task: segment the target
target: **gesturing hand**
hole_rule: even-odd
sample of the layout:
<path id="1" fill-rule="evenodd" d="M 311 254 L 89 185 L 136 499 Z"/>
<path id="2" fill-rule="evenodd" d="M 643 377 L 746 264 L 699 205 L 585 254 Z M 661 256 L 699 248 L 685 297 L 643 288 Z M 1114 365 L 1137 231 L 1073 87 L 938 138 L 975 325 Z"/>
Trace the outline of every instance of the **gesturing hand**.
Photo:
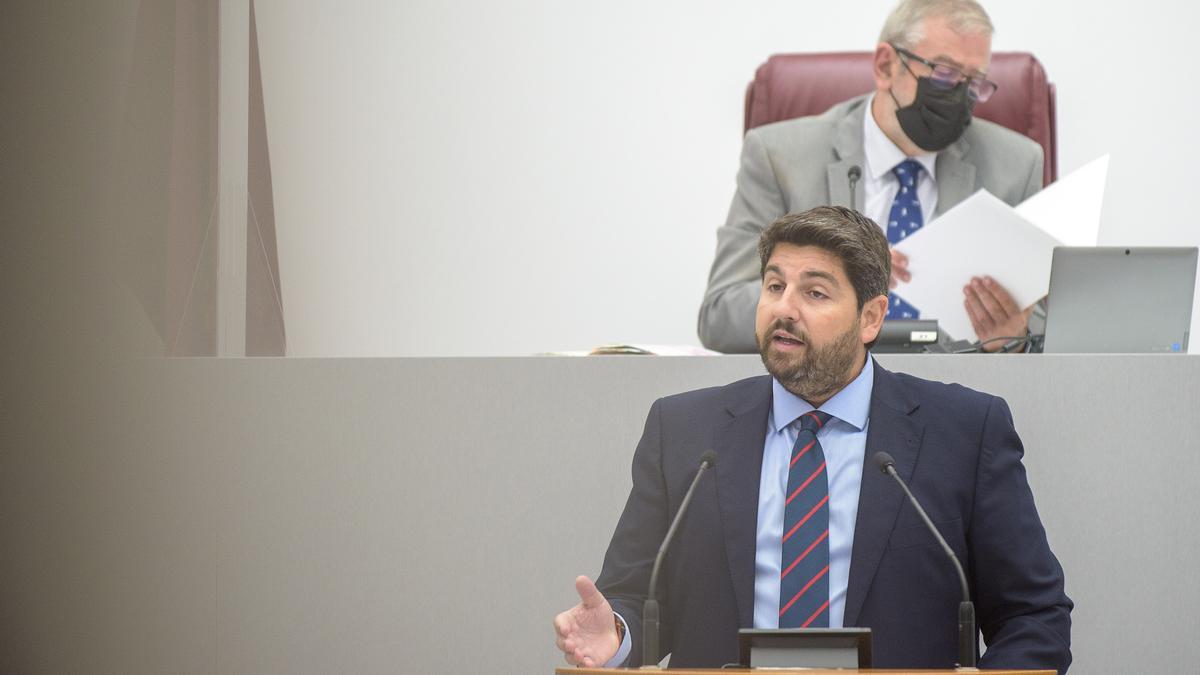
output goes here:
<path id="1" fill-rule="evenodd" d="M 620 646 L 614 621 L 615 616 L 609 603 L 597 589 L 592 580 L 585 576 L 578 576 L 575 581 L 576 590 L 580 598 L 580 603 L 555 617 L 556 645 L 562 651 L 568 664 L 585 667 L 601 667 L 614 657 Z"/>

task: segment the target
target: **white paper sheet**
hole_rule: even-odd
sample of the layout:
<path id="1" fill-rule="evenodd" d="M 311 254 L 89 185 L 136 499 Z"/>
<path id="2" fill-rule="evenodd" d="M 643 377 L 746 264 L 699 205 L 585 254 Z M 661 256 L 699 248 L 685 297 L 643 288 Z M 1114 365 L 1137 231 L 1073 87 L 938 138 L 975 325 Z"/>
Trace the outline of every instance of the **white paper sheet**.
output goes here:
<path id="1" fill-rule="evenodd" d="M 1097 246 L 1109 158 L 1106 154 L 1066 176 L 1014 208 L 982 189 L 894 246 L 908 256 L 912 282 L 900 284 L 894 291 L 919 310 L 923 318 L 937 318 L 940 328 L 956 339 L 977 339 L 965 309 L 963 287 L 975 276 L 990 276 L 1000 283 L 1024 309 L 1047 295 L 1054 246 Z"/>
<path id="2" fill-rule="evenodd" d="M 1080 168 L 1034 195 L 1016 207 L 1015 211 L 1066 246 L 1094 246 L 1098 244 L 1101 212 L 1109 162 L 1109 155 L 1104 155 Z"/>
<path id="3" fill-rule="evenodd" d="M 1053 248 L 1060 244 L 1057 240 L 1017 213 L 1013 208 L 984 190 L 980 190 L 895 246 L 909 257 L 910 282 L 901 284 L 893 291 L 919 310 L 922 317 L 939 319 L 939 327 L 955 339 L 976 339 L 975 334 L 964 306 L 963 288 L 974 276 L 990 276 L 1007 289 L 1021 307 L 1031 306 L 1047 293 Z"/>

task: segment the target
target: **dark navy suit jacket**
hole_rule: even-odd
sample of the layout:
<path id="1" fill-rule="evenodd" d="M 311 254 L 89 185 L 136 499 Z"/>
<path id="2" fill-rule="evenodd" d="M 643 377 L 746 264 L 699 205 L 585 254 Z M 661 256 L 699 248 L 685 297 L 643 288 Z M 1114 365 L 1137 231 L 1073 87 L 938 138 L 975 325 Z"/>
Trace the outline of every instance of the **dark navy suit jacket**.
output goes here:
<path id="1" fill-rule="evenodd" d="M 874 667 L 953 668 L 957 653 L 957 610 L 962 592 L 952 565 L 893 480 L 876 469 L 870 458 L 881 449 L 895 457 L 897 468 L 965 567 L 987 651 L 978 663 L 981 668 L 1067 668 L 1071 660 L 1069 642 L 1071 601 L 1065 594 L 1062 568 L 1049 548 L 1021 462 L 1023 450 L 1006 403 L 998 397 L 888 371 L 876 364 L 864 469 L 846 599 L 844 625 L 872 628 Z M 633 487 L 607 553 L 597 585 L 628 624 L 633 647 L 628 665 L 641 664 L 641 613 L 654 557 L 705 450 L 715 448 L 718 458 L 713 475 L 704 477 L 669 552 L 659 581 L 663 654 L 672 653 L 672 667 L 717 667 L 739 661 L 737 629 L 753 625 L 757 503 L 763 450 L 772 395 L 768 375 L 660 399 L 652 407 L 633 461 Z"/>

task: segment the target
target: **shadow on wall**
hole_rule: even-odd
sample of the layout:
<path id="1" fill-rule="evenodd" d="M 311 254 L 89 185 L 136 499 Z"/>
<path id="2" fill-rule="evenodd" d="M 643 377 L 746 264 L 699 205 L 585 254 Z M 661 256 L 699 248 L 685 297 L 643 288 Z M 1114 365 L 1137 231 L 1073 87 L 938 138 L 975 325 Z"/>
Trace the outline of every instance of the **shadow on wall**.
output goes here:
<path id="1" fill-rule="evenodd" d="M 216 355 L 218 241 L 217 216 L 218 67 L 219 41 L 217 0 L 199 0 L 177 3 L 141 2 L 138 7 L 116 172 L 115 219 L 125 278 L 162 342 L 162 354 L 169 356 L 212 356 Z M 247 254 L 246 267 L 246 356 L 282 356 L 287 353 L 275 229 L 271 174 L 254 6 L 250 3 Z"/>

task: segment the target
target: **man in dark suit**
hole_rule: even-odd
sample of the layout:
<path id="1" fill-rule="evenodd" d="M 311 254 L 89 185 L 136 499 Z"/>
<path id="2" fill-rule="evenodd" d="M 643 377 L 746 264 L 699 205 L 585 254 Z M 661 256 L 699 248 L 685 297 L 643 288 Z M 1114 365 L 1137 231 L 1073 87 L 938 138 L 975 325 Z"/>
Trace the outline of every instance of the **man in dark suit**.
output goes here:
<path id="1" fill-rule="evenodd" d="M 874 468 L 871 456 L 886 450 L 966 569 L 986 649 L 980 667 L 1054 668 L 1064 673 L 1070 663 L 1070 599 L 1065 595 L 1062 569 L 1050 550 L 1021 462 L 1023 450 L 1005 401 L 983 393 L 886 371 L 868 354 L 888 308 L 889 252 L 880 228 L 857 212 L 838 207 L 820 207 L 779 219 L 764 232 L 759 245 L 762 286 L 754 327 L 760 353 L 770 375 L 664 398 L 653 404 L 633 462 L 633 486 L 595 585 L 585 576 L 575 580 L 581 603 L 554 618 L 558 644 L 568 663 L 589 666 L 641 664 L 641 612 L 655 555 L 707 448 L 717 451 L 715 476 L 702 481 L 665 561 L 660 582 L 663 654 L 672 653 L 671 666 L 716 667 L 738 661 L 738 628 L 870 626 L 876 667 L 943 668 L 955 665 L 959 584 L 949 561 L 894 482 Z"/>

